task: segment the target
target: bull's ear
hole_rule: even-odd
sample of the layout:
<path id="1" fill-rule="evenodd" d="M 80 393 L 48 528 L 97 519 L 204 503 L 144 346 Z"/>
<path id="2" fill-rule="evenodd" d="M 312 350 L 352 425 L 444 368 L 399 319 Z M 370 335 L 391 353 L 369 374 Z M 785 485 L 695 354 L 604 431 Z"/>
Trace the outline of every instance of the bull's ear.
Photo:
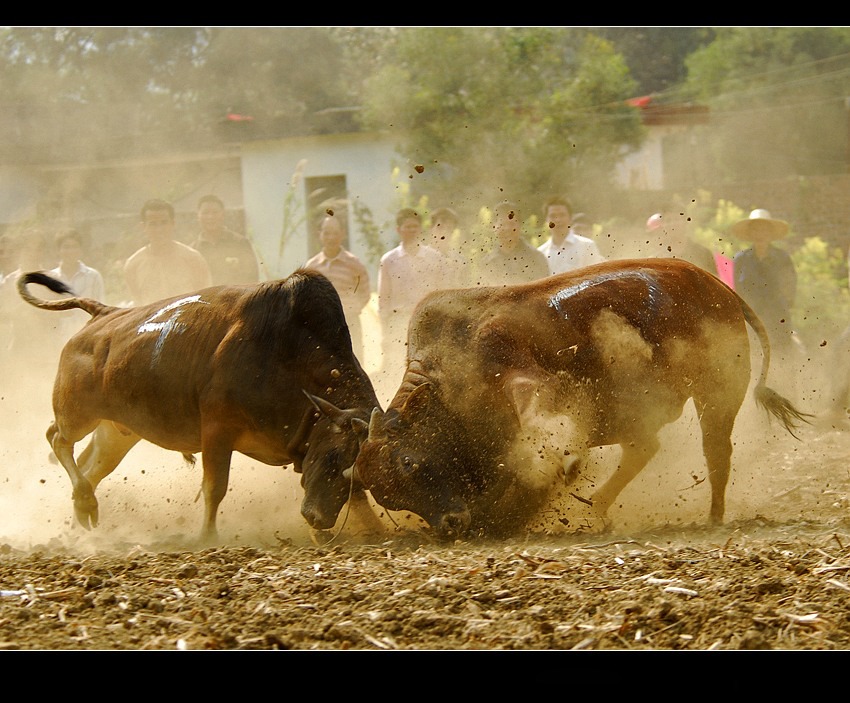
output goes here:
<path id="1" fill-rule="evenodd" d="M 416 387 L 408 396 L 401 409 L 401 413 L 404 417 L 409 414 L 414 414 L 426 410 L 431 400 L 432 394 L 432 384 L 427 382 Z"/>
<path id="2" fill-rule="evenodd" d="M 344 428 L 348 416 L 346 412 L 324 399 L 314 395 L 302 389 L 304 393 L 316 409 L 332 421 L 336 425 L 341 428 Z"/>

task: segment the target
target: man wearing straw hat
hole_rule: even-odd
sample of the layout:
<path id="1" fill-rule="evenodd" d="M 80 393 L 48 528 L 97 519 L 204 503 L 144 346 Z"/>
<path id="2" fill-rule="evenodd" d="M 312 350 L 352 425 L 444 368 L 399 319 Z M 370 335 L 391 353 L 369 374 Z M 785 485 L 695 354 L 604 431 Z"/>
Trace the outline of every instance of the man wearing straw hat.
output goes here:
<path id="1" fill-rule="evenodd" d="M 772 217 L 769 211 L 760 208 L 752 210 L 748 217 L 733 224 L 729 231 L 735 238 L 752 243 L 751 247 L 738 253 L 734 258 L 734 273 L 735 289 L 752 307 L 766 326 L 773 349 L 777 351 L 780 359 L 788 360 L 794 349 L 793 344 L 791 312 L 796 293 L 797 275 L 792 259 L 786 251 L 775 246 L 774 242 L 785 237 L 789 231 L 789 223 Z"/>

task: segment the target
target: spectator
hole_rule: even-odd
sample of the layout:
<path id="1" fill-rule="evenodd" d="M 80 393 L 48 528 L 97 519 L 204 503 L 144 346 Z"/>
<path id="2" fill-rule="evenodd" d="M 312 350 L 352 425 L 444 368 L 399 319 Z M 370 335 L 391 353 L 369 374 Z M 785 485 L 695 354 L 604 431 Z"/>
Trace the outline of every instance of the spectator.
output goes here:
<path id="1" fill-rule="evenodd" d="M 423 243 L 422 220 L 420 213 L 411 208 L 403 208 L 396 214 L 396 227 L 401 243 L 383 255 L 380 260 L 378 272 L 378 310 L 381 326 L 383 363 L 381 372 L 385 375 L 403 371 L 408 322 L 415 306 L 426 294 L 444 287 L 443 272 L 445 261 L 443 256 L 433 248 Z"/>
<path id="2" fill-rule="evenodd" d="M 481 285 L 505 286 L 528 282 L 550 275 L 545 255 L 536 249 L 523 238 L 522 225 L 517 204 L 505 201 L 496 205 L 493 211 L 493 222 L 496 238 L 493 248 L 481 261 Z"/>
<path id="3" fill-rule="evenodd" d="M 132 254 L 126 261 L 123 268 L 126 283 L 134 305 L 141 305 L 169 297 L 195 291 L 212 285 L 210 269 L 204 257 L 195 249 L 174 239 L 175 229 L 175 213 L 172 205 L 164 200 L 154 199 L 146 201 L 141 210 L 141 223 L 149 243 Z"/>
<path id="4" fill-rule="evenodd" d="M 37 309 L 22 300 L 17 291 L 17 280 L 23 273 L 46 270 L 46 240 L 42 231 L 31 227 L 15 237 L 12 244 L 13 259 L 18 266 L 5 277 L 0 288 L 0 319 L 5 327 L 2 342 L 4 349 L 4 357 L 24 371 L 34 373 L 46 381 L 52 379 L 50 374 L 54 371 L 60 349 L 57 314 Z M 19 372 L 14 367 L 5 369 L 7 378 L 15 378 Z"/>
<path id="5" fill-rule="evenodd" d="M 592 232 L 592 224 L 588 221 L 586 213 L 579 212 L 572 215 L 570 228 L 572 232 L 578 235 L 591 238 Z"/>
<path id="6" fill-rule="evenodd" d="M 227 228 L 225 224 L 226 213 L 224 203 L 217 195 L 208 194 L 199 199 L 197 210 L 197 215 L 200 231 L 192 246 L 204 256 L 210 269 L 213 285 L 238 284 L 250 284 L 259 282 L 259 268 L 257 258 L 250 241 L 244 236 Z"/>
<path id="7" fill-rule="evenodd" d="M 557 274 L 600 262 L 605 260 L 595 242 L 588 237 L 580 235 L 571 230 L 572 220 L 572 207 L 565 197 L 551 197 L 545 202 L 543 210 L 544 220 L 550 232 L 550 238 L 538 248 L 546 257 L 550 273 Z"/>
<path id="8" fill-rule="evenodd" d="M 105 303 L 105 285 L 101 272 L 86 265 L 81 259 L 84 246 L 84 237 L 76 229 L 66 229 L 57 233 L 55 241 L 59 256 L 59 265 L 48 272 L 68 285 L 76 296 L 91 298 Z M 58 318 L 59 335 L 63 344 L 86 324 L 90 317 L 84 310 L 69 310 L 54 313 Z"/>
<path id="9" fill-rule="evenodd" d="M 458 229 L 459 219 L 457 214 L 452 208 L 440 207 L 431 212 L 430 245 L 445 257 L 444 284 L 445 288 L 459 288 L 468 286 L 471 281 L 471 263 L 461 252 L 458 245 L 459 234 Z"/>
<path id="10" fill-rule="evenodd" d="M 659 253 L 652 255 L 664 257 L 680 258 L 688 261 L 717 276 L 717 269 L 714 255 L 708 248 L 696 242 L 690 232 L 690 221 L 684 214 L 667 211 L 655 213 L 649 217 L 646 223 L 646 231 L 659 238 L 658 245 Z"/>
<path id="11" fill-rule="evenodd" d="M 736 222 L 730 229 L 730 234 L 741 240 L 750 242 L 752 246 L 736 254 L 733 260 L 735 289 L 754 310 L 767 328 L 772 348 L 782 360 L 790 361 L 796 352 L 791 315 L 796 294 L 797 276 L 793 261 L 788 253 L 772 243 L 788 235 L 789 227 L 787 222 L 772 218 L 770 212 L 764 209 L 754 209 L 747 218 Z"/>
<path id="12" fill-rule="evenodd" d="M 370 300 L 371 288 L 368 272 L 361 260 L 344 247 L 345 229 L 340 218 L 329 214 L 321 222 L 318 235 L 323 249 L 304 264 L 304 268 L 313 269 L 322 273 L 331 281 L 339 294 L 342 303 L 352 342 L 354 353 L 361 362 L 364 358 L 363 338 L 361 320 L 361 313 Z"/>

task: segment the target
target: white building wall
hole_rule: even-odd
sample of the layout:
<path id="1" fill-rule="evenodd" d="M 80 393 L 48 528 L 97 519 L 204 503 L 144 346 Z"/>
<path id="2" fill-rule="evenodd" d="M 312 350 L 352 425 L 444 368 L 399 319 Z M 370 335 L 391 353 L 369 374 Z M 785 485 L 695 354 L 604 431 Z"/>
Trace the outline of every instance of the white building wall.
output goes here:
<path id="1" fill-rule="evenodd" d="M 266 278 L 286 277 L 308 258 L 310 238 L 316 236 L 307 228 L 304 178 L 345 175 L 349 199 L 361 203 L 369 208 L 380 227 L 386 250 L 395 245 L 394 215 L 397 201 L 392 176 L 393 167 L 401 159 L 395 152 L 391 137 L 375 133 L 359 133 L 243 143 L 242 148 L 242 170 L 243 200 L 247 233 L 251 236 L 263 261 Z M 355 220 L 349 219 L 349 244 L 352 251 L 367 265 L 374 289 L 377 279 L 377 263 L 368 259 L 362 235 Z M 284 225 L 286 196 L 291 190 L 297 207 L 289 212 L 292 220 L 300 221 L 298 228 L 285 242 L 282 254 L 278 253 Z"/>

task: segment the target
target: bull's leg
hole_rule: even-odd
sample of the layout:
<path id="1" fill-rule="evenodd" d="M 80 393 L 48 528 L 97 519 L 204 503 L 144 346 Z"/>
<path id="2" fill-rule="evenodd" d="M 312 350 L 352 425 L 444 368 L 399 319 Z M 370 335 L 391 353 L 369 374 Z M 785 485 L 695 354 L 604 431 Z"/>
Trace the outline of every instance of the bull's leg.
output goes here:
<path id="1" fill-rule="evenodd" d="M 68 474 L 72 484 L 72 496 L 76 521 L 87 530 L 98 525 L 98 505 L 93 486 L 80 470 L 74 459 L 74 443 L 63 436 L 59 430 L 54 421 L 49 427 L 46 433 L 47 439 L 55 455 Z"/>
<path id="2" fill-rule="evenodd" d="M 110 421 L 102 421 L 95 430 L 90 440 L 78 458 L 77 463 L 95 491 L 100 482 L 114 470 L 132 447 L 140 441 L 140 437 L 136 434 L 120 430 Z"/>
<path id="3" fill-rule="evenodd" d="M 621 492 L 643 469 L 661 447 L 656 435 L 652 435 L 637 441 L 621 444 L 621 458 L 618 466 L 608 480 L 591 497 L 594 511 L 604 520 L 608 510 Z"/>
<path id="4" fill-rule="evenodd" d="M 217 511 L 227 491 L 231 464 L 233 443 L 227 438 L 209 438 L 205 436 L 202 442 L 202 455 L 203 473 L 202 490 L 205 502 L 205 511 L 201 537 L 201 542 L 212 543 L 216 542 L 218 537 L 216 523 Z"/>
<path id="5" fill-rule="evenodd" d="M 711 498 L 710 519 L 713 524 L 722 524 L 725 512 L 725 494 L 731 467 L 732 445 L 731 437 L 735 415 L 721 414 L 705 411 L 700 419 L 703 438 L 703 451 L 707 462 L 708 474 L 712 492 Z"/>

